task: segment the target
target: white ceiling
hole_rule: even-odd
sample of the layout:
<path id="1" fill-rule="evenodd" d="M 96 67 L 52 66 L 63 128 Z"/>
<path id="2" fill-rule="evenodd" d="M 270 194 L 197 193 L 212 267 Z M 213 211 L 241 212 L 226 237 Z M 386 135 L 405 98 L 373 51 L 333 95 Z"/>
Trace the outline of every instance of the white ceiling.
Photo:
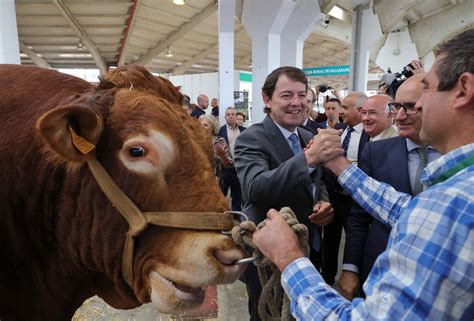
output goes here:
<path id="1" fill-rule="evenodd" d="M 53 68 L 96 68 L 101 62 L 108 66 L 116 66 L 120 63 L 138 62 L 145 65 L 153 72 L 174 74 L 216 72 L 218 68 L 218 28 L 217 5 L 215 0 L 187 0 L 184 6 L 173 5 L 172 0 L 16 0 L 16 11 L 22 64 L 35 64 L 42 63 Z M 333 0 L 320 0 L 321 11 L 328 12 L 335 3 L 343 8 L 345 13 L 344 21 L 332 18 L 328 26 L 317 25 L 313 33 L 305 40 L 303 67 L 307 67 L 349 64 L 350 54 L 351 13 L 356 6 L 367 1 Z M 236 16 L 235 23 L 235 69 L 250 71 L 251 39 Z M 398 27 L 411 23 L 432 12 L 442 10 L 454 2 L 449 0 L 418 0 L 406 1 L 414 7 L 394 27 Z M 326 78 L 325 81 L 339 86 L 346 86 L 347 76 Z M 381 71 L 372 61 L 369 72 Z M 374 0 L 374 7 L 384 2 L 392 0 Z M 166 57 L 168 45 L 173 56 Z M 87 45 L 80 49 L 79 43 Z"/>

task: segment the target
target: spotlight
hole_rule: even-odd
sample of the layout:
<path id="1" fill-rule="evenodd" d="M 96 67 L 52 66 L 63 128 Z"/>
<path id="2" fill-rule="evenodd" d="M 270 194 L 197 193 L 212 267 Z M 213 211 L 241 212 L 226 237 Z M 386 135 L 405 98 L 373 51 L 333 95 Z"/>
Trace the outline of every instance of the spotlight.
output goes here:
<path id="1" fill-rule="evenodd" d="M 167 50 L 166 57 L 172 57 L 173 55 L 171 52 L 170 48 L 168 45 Z"/>
<path id="2" fill-rule="evenodd" d="M 176 5 L 185 5 L 186 3 L 186 1 L 184 0 L 173 0 L 173 3 Z"/>

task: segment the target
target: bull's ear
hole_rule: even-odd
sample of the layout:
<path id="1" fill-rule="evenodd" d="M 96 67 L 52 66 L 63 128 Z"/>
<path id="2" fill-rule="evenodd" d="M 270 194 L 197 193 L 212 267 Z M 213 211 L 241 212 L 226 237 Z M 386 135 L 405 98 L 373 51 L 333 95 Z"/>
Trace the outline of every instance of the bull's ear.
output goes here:
<path id="1" fill-rule="evenodd" d="M 44 114 L 38 121 L 37 126 L 43 138 L 50 147 L 58 154 L 67 160 L 75 162 L 80 162 L 84 160 L 85 155 L 92 150 L 100 138 L 103 130 L 103 119 L 92 110 L 83 106 L 77 105 L 71 105 L 63 107 L 59 107 Z"/>

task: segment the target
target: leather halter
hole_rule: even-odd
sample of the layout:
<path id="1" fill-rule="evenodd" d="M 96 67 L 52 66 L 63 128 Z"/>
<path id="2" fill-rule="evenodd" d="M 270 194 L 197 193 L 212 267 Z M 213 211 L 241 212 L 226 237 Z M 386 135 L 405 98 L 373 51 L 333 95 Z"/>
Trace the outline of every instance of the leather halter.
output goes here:
<path id="1" fill-rule="evenodd" d="M 68 127 L 72 138 L 72 142 L 77 149 L 86 156 L 86 161 L 90 169 L 92 174 L 106 196 L 119 213 L 124 217 L 129 226 L 126 236 L 122 259 L 122 275 L 127 284 L 133 289 L 134 276 L 133 271 L 134 238 L 146 229 L 149 224 L 168 227 L 199 230 L 231 230 L 235 225 L 232 215 L 228 213 L 212 212 L 147 212 L 143 213 L 123 191 L 116 184 L 112 178 L 97 159 L 92 151 L 95 149 L 95 145 L 75 133 L 74 129 Z"/>

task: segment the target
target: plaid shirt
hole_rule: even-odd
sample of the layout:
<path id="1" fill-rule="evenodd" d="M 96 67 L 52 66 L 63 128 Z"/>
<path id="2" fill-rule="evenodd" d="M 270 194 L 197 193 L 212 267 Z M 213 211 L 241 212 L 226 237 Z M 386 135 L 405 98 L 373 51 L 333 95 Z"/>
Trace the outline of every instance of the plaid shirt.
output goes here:
<path id="1" fill-rule="evenodd" d="M 294 261 L 287 267 L 282 275 L 282 284 L 291 300 L 291 311 L 298 320 L 408 320 L 474 320 L 474 166 L 472 162 L 474 155 L 474 143 L 457 149 L 443 156 L 428 165 L 423 174 L 422 181 L 430 188 L 410 200 L 411 196 L 396 191 L 387 185 L 373 180 L 354 165 L 345 170 L 339 178 L 341 185 L 370 213 L 393 227 L 386 251 L 379 256 L 364 286 L 364 290 L 367 295 L 366 299 L 357 298 L 349 302 L 328 286 L 306 257 Z M 452 174 L 446 181 L 435 184 L 445 173 Z M 465 168 L 452 175 L 457 167 L 463 167 L 463 162 L 469 164 Z"/>

